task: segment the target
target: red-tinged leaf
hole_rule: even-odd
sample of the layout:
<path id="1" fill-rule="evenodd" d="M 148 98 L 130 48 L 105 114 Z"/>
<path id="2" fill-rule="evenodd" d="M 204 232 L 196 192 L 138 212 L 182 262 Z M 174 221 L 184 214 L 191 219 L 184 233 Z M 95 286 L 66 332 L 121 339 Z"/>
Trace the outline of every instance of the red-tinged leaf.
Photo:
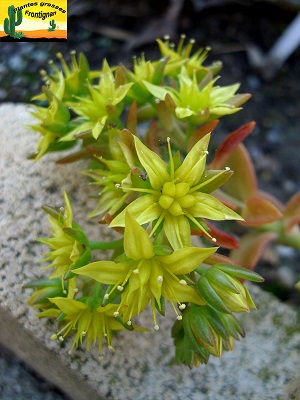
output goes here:
<path id="1" fill-rule="evenodd" d="M 238 145 L 240 143 L 252 132 L 255 126 L 255 122 L 251 122 L 244 125 L 239 128 L 227 136 L 223 142 L 219 147 L 217 151 L 211 164 L 211 169 L 218 169 L 224 166 L 226 161 L 232 152 Z"/>
<path id="2" fill-rule="evenodd" d="M 214 254 L 208 257 L 204 262 L 206 264 L 212 265 L 220 263 L 225 263 L 233 265 L 238 265 L 238 263 L 234 260 L 231 258 L 227 256 L 216 253 L 214 253 Z"/>
<path id="3" fill-rule="evenodd" d="M 258 195 L 250 197 L 245 200 L 245 206 L 242 210 L 241 214 L 245 221 L 240 222 L 242 225 L 256 227 L 254 226 L 259 226 L 267 224 L 275 221 L 279 219 L 283 216 L 280 210 L 272 203 L 268 200 L 263 198 Z"/>
<path id="4" fill-rule="evenodd" d="M 214 244 L 221 247 L 229 249 L 233 249 L 238 248 L 239 244 L 238 243 L 238 239 L 232 235 L 229 234 L 219 229 L 215 226 L 206 220 L 205 221 L 205 222 L 208 226 L 210 229 L 210 233 L 212 237 L 216 239 L 216 241 L 210 241 Z M 199 230 L 191 230 L 192 235 L 202 236 L 205 234 L 201 231 Z M 206 239 L 210 240 L 209 238 Z"/>
<path id="5" fill-rule="evenodd" d="M 252 161 L 248 152 L 244 145 L 240 143 L 233 151 L 230 155 L 225 164 L 234 172 L 233 176 L 224 184 L 223 188 L 229 195 L 238 200 L 244 201 L 249 197 L 256 195 L 257 189 L 257 181 L 254 167 Z"/>
<path id="6" fill-rule="evenodd" d="M 174 112 L 173 108 L 170 108 L 166 102 L 167 101 L 161 101 L 157 103 L 156 107 L 159 120 L 165 130 L 168 134 L 172 132 L 174 129 Z"/>
<path id="7" fill-rule="evenodd" d="M 300 192 L 298 192 L 288 201 L 285 207 L 284 214 L 284 221 L 285 231 L 287 232 L 291 230 L 296 224 L 300 223 Z"/>
<path id="8" fill-rule="evenodd" d="M 89 152 L 85 149 L 83 149 L 71 154 L 67 156 L 60 159 L 56 160 L 56 164 L 66 164 L 75 162 L 81 159 L 84 159 L 90 157 Z"/>
<path id="9" fill-rule="evenodd" d="M 110 214 L 106 214 L 98 223 L 101 225 L 109 225 L 112 221 L 113 219 L 111 215 Z M 119 233 L 124 234 L 124 227 L 112 227 L 111 229 Z"/>
<path id="10" fill-rule="evenodd" d="M 219 120 L 217 119 L 208 123 L 197 128 L 191 135 L 188 142 L 188 151 L 190 151 L 195 144 L 207 134 L 213 131 L 219 123 Z"/>
<path id="11" fill-rule="evenodd" d="M 269 193 L 264 191 L 258 190 L 257 194 L 261 197 L 269 201 L 275 205 L 281 212 L 283 212 L 285 207 L 283 203 L 279 201 L 276 197 Z"/>
<path id="12" fill-rule="evenodd" d="M 137 135 L 137 105 L 135 100 L 131 105 L 128 113 L 127 120 L 127 127 L 130 132 L 132 132 L 132 134 Z"/>
<path id="13" fill-rule="evenodd" d="M 165 97 L 165 103 L 168 108 L 174 113 L 176 108 L 176 104 L 175 102 L 169 93 L 167 93 Z"/>
<path id="14" fill-rule="evenodd" d="M 123 67 L 118 65 L 115 71 L 115 81 L 116 87 L 120 87 L 118 86 L 123 85 L 126 83 L 126 75 Z"/>
<path id="15" fill-rule="evenodd" d="M 267 245 L 272 241 L 276 239 L 276 233 L 272 232 L 262 233 L 252 232 L 245 235 L 240 239 L 239 244 L 239 248 L 235 249 L 230 252 L 230 257 L 234 260 L 236 265 L 239 265 L 249 269 L 253 269 L 259 260 L 263 253 Z"/>
<path id="16" fill-rule="evenodd" d="M 137 155 L 134 142 L 134 135 L 127 129 L 123 129 L 121 132 L 121 137 L 120 135 L 121 142 L 125 144 L 128 148 L 133 156 L 133 157 L 137 159 Z"/>
<path id="17" fill-rule="evenodd" d="M 156 121 L 152 121 L 152 122 L 146 135 L 145 139 L 145 143 L 148 148 L 153 151 L 157 154 L 160 155 L 160 149 L 158 145 L 159 141 L 158 134 L 158 130 Z"/>

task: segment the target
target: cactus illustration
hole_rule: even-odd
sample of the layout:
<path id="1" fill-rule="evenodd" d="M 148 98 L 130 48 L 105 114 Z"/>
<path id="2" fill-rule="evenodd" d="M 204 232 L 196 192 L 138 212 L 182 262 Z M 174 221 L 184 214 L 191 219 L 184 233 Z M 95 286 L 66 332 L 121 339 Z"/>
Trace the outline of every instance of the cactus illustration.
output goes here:
<path id="1" fill-rule="evenodd" d="M 16 14 L 14 10 L 15 9 L 14 5 L 12 5 L 8 7 L 8 18 L 5 18 L 4 23 L 4 30 L 6 34 L 14 38 L 19 39 L 24 35 L 20 36 L 20 32 L 18 33 L 15 32 L 15 26 L 17 26 L 21 24 L 22 20 L 22 10 L 17 10 Z"/>
<path id="2" fill-rule="evenodd" d="M 57 26 L 56 25 L 54 19 L 50 21 L 50 25 L 51 25 L 48 29 L 49 32 L 51 32 L 55 30 Z"/>

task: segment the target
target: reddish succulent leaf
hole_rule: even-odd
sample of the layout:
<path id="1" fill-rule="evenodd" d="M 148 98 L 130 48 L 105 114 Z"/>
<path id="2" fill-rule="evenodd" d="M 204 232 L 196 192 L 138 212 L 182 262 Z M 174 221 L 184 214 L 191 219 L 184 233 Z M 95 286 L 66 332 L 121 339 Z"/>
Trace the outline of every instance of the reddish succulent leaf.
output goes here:
<path id="1" fill-rule="evenodd" d="M 239 128 L 227 136 L 223 142 L 219 147 L 217 151 L 211 164 L 211 169 L 218 169 L 222 167 L 232 152 L 238 145 L 240 143 L 252 132 L 255 126 L 255 122 L 251 122 L 244 125 Z"/>
<path id="2" fill-rule="evenodd" d="M 237 238 L 219 229 L 215 226 L 206 220 L 205 219 L 205 223 L 209 226 L 211 236 L 215 238 L 216 242 L 214 241 L 210 241 L 214 244 L 228 249 L 234 249 L 239 247 L 238 240 Z M 199 230 L 193 230 L 191 231 L 192 235 L 203 236 L 203 232 Z"/>
<path id="3" fill-rule="evenodd" d="M 63 164 L 72 163 L 77 161 L 81 159 L 87 158 L 90 156 L 88 151 L 86 149 L 82 149 L 77 152 L 71 154 L 56 161 L 57 164 Z"/>
<path id="4" fill-rule="evenodd" d="M 131 105 L 128 113 L 127 120 L 127 127 L 130 132 L 132 132 L 132 134 L 137 135 L 137 105 L 135 100 Z"/>
<path id="5" fill-rule="evenodd" d="M 115 71 L 115 82 L 117 87 L 126 83 L 126 75 L 123 67 L 119 66 L 118 66 Z"/>
<path id="6" fill-rule="evenodd" d="M 269 201 L 275 205 L 281 212 L 283 212 L 285 207 L 283 203 L 279 201 L 276 197 L 269 193 L 264 191 L 259 190 L 257 194 L 261 197 Z"/>
<path id="7" fill-rule="evenodd" d="M 157 103 L 156 107 L 159 119 L 163 127 L 167 133 L 169 133 L 173 131 L 174 127 L 174 116 L 173 118 L 174 111 L 172 107 L 168 106 L 167 101 L 161 101 Z"/>
<path id="8" fill-rule="evenodd" d="M 239 200 L 244 201 L 249 197 L 256 195 L 257 189 L 257 182 L 254 167 L 251 159 L 249 154 L 244 145 L 240 143 L 233 151 L 227 160 L 225 165 L 235 172 L 229 180 L 223 187 L 226 192 L 233 197 Z"/>
<path id="9" fill-rule="evenodd" d="M 281 218 L 282 214 L 278 208 L 274 204 L 268 200 L 263 198 L 258 195 L 250 197 L 245 200 L 245 206 L 242 210 L 241 214 L 245 221 L 240 222 L 242 225 L 256 227 L 254 226 L 259 226 L 267 224 L 275 221 Z"/>
<path id="10" fill-rule="evenodd" d="M 133 136 L 131 132 L 127 129 L 123 129 L 121 132 L 120 140 L 128 147 L 132 155 L 134 155 L 135 158 L 137 158 L 135 146 Z"/>
<path id="11" fill-rule="evenodd" d="M 152 122 L 146 135 L 145 139 L 145 143 L 148 148 L 160 155 L 160 150 L 158 146 L 159 141 L 158 136 L 158 132 L 157 125 L 156 121 L 152 121 Z"/>
<path id="12" fill-rule="evenodd" d="M 168 108 L 174 112 L 175 112 L 176 106 L 176 104 L 172 97 L 171 97 L 169 93 L 167 93 L 165 97 L 165 103 Z"/>
<path id="13" fill-rule="evenodd" d="M 100 225 L 108 225 L 112 222 L 113 218 L 110 214 L 106 214 L 99 222 Z M 124 227 L 112 227 L 111 229 L 119 233 L 124 234 Z"/>
<path id="14" fill-rule="evenodd" d="M 216 253 L 214 253 L 214 254 L 208 257 L 204 262 L 206 264 L 213 265 L 219 263 L 225 263 L 234 265 L 238 265 L 235 260 L 227 256 Z"/>
<path id="15" fill-rule="evenodd" d="M 191 135 L 188 142 L 188 151 L 190 151 L 193 146 L 201 139 L 207 134 L 213 131 L 218 124 L 219 124 L 219 120 L 217 119 L 218 120 L 214 120 L 206 124 L 201 126 L 194 131 Z"/>
<path id="16" fill-rule="evenodd" d="M 300 222 L 300 192 L 297 192 L 287 203 L 284 212 L 284 222 L 285 230 L 288 231 L 294 227 L 294 226 Z"/>
<path id="17" fill-rule="evenodd" d="M 239 248 L 235 249 L 230 252 L 230 257 L 239 265 L 249 269 L 253 269 L 259 260 L 263 253 L 267 245 L 276 238 L 276 233 L 272 232 L 262 233 L 252 232 L 245 235 L 240 239 L 239 244 Z"/>

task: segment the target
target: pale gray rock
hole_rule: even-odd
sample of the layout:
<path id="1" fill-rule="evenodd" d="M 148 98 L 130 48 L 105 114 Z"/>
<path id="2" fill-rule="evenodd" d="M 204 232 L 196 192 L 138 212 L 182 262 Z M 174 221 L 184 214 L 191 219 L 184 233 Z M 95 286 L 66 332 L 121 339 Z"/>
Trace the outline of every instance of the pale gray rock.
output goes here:
<path id="1" fill-rule="evenodd" d="M 103 359 L 99 360 L 97 348 L 86 354 L 81 348 L 68 355 L 69 340 L 61 344 L 50 340 L 50 336 L 57 331 L 56 325 L 44 319 L 40 320 L 35 316 L 36 312 L 25 304 L 31 291 L 23 289 L 23 285 L 36 277 L 43 276 L 42 266 L 38 262 L 45 248 L 35 242 L 36 238 L 48 236 L 47 218 L 40 206 L 47 204 L 59 207 L 63 204 L 62 190 L 67 190 L 72 203 L 77 222 L 84 226 L 94 240 L 105 235 L 96 222 L 88 220 L 86 216 L 96 204 L 88 199 L 95 189 L 88 185 L 87 178 L 79 174 L 77 170 L 86 168 L 86 164 L 59 166 L 52 161 L 59 157 L 55 155 L 48 156 L 36 163 L 26 160 L 27 155 L 34 151 L 38 139 L 36 134 L 24 127 L 33 121 L 25 105 L 3 104 L 0 108 L 0 203 L 1 219 L 0 224 L 1 246 L 0 293 L 0 315 L 1 321 L 0 342 L 12 350 L 48 380 L 56 385 L 72 399 L 151 400 L 165 399 L 172 400 L 225 400 L 259 400 L 292 399 L 299 391 L 296 384 L 300 367 L 300 331 L 296 319 L 296 311 L 253 285 L 249 286 L 259 309 L 241 317 L 247 334 L 246 338 L 236 343 L 234 351 L 223 355 L 221 359 L 211 358 L 208 365 L 193 370 L 172 364 L 174 349 L 169 333 L 175 317 L 171 309 L 167 309 L 167 316 L 159 321 L 160 329 L 157 333 L 152 328 L 153 324 L 151 316 L 147 312 L 139 318 L 140 323 L 151 329 L 149 333 L 122 332 L 114 342 L 115 352 L 106 350 Z"/>

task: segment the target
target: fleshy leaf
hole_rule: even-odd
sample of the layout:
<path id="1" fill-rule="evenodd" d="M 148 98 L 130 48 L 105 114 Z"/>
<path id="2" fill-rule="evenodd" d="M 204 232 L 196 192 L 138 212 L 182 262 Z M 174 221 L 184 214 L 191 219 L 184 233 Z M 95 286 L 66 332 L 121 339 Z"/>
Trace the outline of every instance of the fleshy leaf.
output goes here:
<path id="1" fill-rule="evenodd" d="M 271 232 L 267 233 L 262 233 L 255 232 L 246 234 L 240 239 L 239 244 L 239 248 L 231 251 L 230 256 L 237 264 L 250 269 L 253 269 L 257 263 L 264 251 L 266 247 L 272 240 L 276 239 L 276 234 Z"/>
<path id="2" fill-rule="evenodd" d="M 219 120 L 214 120 L 210 122 L 197 128 L 192 134 L 189 139 L 188 144 L 188 151 L 190 151 L 193 146 L 207 134 L 213 131 L 218 124 L 219 124 Z"/>
<path id="3" fill-rule="evenodd" d="M 255 195 L 257 191 L 257 182 L 254 167 L 249 154 L 243 144 L 239 144 L 231 154 L 227 160 L 225 165 L 234 171 L 234 173 L 230 180 L 223 187 L 227 193 L 231 195 L 235 198 L 243 201 L 249 197 Z"/>
<path id="4" fill-rule="evenodd" d="M 239 128 L 227 136 L 223 142 L 219 147 L 217 151 L 211 164 L 211 168 L 216 169 L 221 168 L 225 163 L 231 153 L 237 146 L 240 143 L 252 132 L 255 126 L 255 122 L 251 122 L 244 125 Z"/>
<path id="5" fill-rule="evenodd" d="M 277 220 L 281 218 L 282 214 L 278 208 L 272 203 L 266 199 L 265 199 L 257 195 L 249 197 L 245 201 L 245 206 L 242 210 L 241 214 L 245 221 L 241 222 L 244 226 L 259 226 L 267 224 Z"/>
<path id="6" fill-rule="evenodd" d="M 229 249 L 234 249 L 239 247 L 239 243 L 237 238 L 230 234 L 219 229 L 215 226 L 206 220 L 205 221 L 205 222 L 209 228 L 209 231 L 212 237 L 216 239 L 217 240 L 213 243 L 224 248 Z M 192 235 L 203 236 L 204 236 L 204 232 L 200 230 L 193 230 L 191 231 Z"/>
<path id="7" fill-rule="evenodd" d="M 256 282 L 262 282 L 265 280 L 262 276 L 255 272 L 246 268 L 241 267 L 230 264 L 226 264 L 220 263 L 221 264 L 216 264 L 213 268 L 226 272 L 226 274 L 228 274 L 238 278 L 245 279 Z"/>
<path id="8" fill-rule="evenodd" d="M 294 226 L 300 222 L 300 192 L 298 192 L 288 201 L 285 207 L 284 214 L 284 224 L 286 232 L 287 232 L 293 228 Z"/>

